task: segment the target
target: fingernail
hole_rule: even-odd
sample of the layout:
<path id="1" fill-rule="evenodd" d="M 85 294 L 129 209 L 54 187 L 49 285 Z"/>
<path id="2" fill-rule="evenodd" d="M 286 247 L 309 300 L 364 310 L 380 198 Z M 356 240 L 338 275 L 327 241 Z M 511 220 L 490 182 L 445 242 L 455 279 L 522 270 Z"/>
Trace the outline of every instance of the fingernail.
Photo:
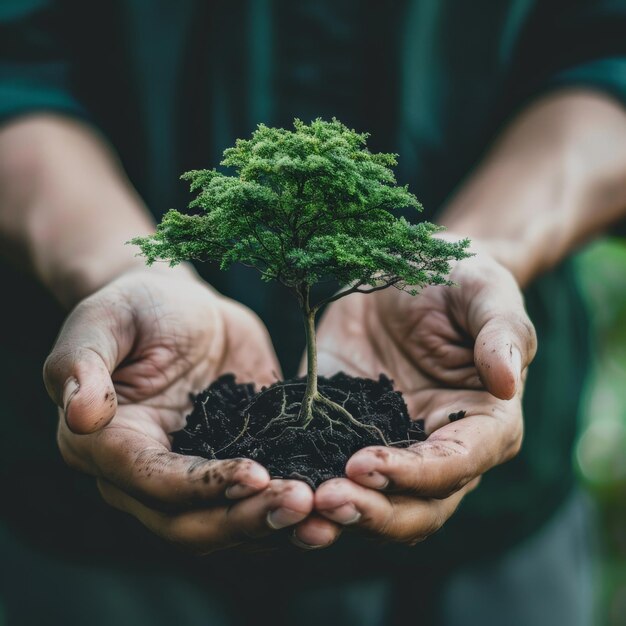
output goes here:
<path id="1" fill-rule="evenodd" d="M 389 484 L 389 479 L 376 471 L 370 471 L 372 472 L 365 473 L 358 476 L 358 483 L 364 486 L 372 488 L 381 490 L 386 488 Z"/>
<path id="2" fill-rule="evenodd" d="M 361 518 L 361 514 L 352 503 L 346 503 L 334 509 L 323 511 L 324 515 L 327 516 L 334 521 L 343 525 L 349 525 L 357 523 Z"/>
<path id="3" fill-rule="evenodd" d="M 296 531 L 294 531 L 291 536 L 290 541 L 297 547 L 306 550 L 314 550 L 326 547 L 322 544 L 316 545 L 306 543 L 300 540 L 296 534 Z"/>
<path id="4" fill-rule="evenodd" d="M 513 369 L 514 374 L 516 378 L 516 382 L 519 383 L 521 379 L 521 353 L 517 348 L 513 347 L 511 349 L 511 361 Z"/>
<path id="5" fill-rule="evenodd" d="M 259 491 L 259 488 L 243 483 L 235 483 L 227 488 L 225 491 L 225 496 L 230 499 L 238 499 L 246 497 L 251 495 Z"/>
<path id="6" fill-rule="evenodd" d="M 298 522 L 303 518 L 302 514 L 293 510 L 282 507 L 271 511 L 269 511 L 266 518 L 267 523 L 270 528 L 277 530 L 290 526 Z"/>
<path id="7" fill-rule="evenodd" d="M 67 412 L 71 401 L 77 393 L 79 391 L 80 387 L 77 379 L 72 376 L 66 380 L 63 390 L 63 409 L 66 414 Z"/>

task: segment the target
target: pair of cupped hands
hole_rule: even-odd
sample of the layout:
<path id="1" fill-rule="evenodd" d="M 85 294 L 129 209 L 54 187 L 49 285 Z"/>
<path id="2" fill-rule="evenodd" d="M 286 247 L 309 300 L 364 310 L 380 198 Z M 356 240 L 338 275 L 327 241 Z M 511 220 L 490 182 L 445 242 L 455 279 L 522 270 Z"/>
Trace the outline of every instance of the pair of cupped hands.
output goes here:
<path id="1" fill-rule="evenodd" d="M 224 548 L 277 542 L 279 530 L 301 549 L 330 546 L 346 528 L 381 540 L 415 544 L 441 527 L 485 471 L 513 457 L 520 448 L 523 430 L 521 401 L 525 371 L 537 348 L 534 329 L 526 314 L 520 291 L 511 273 L 487 255 L 478 254 L 455 265 L 451 274 L 455 287 L 426 287 L 417 298 L 391 288 L 368 296 L 356 294 L 337 301 L 326 309 L 318 329 L 319 369 L 325 376 L 340 370 L 353 375 L 375 378 L 384 372 L 404 395 L 412 417 L 424 419 L 429 438 L 404 449 L 373 447 L 360 450 L 347 462 L 345 477 L 327 481 L 314 492 L 302 481 L 271 478 L 264 467 L 248 459 L 216 461 L 171 453 L 171 434 L 183 427 L 190 408 L 189 391 L 198 392 L 223 373 L 234 372 L 240 382 L 254 381 L 259 386 L 274 383 L 279 367 L 266 329 L 252 311 L 216 293 L 186 268 L 137 270 L 124 274 L 77 305 L 68 318 L 44 367 L 45 386 L 60 409 L 58 443 L 64 460 L 74 469 L 94 475 L 105 502 L 132 515 L 161 538 L 202 555 Z M 449 413 L 465 410 L 466 418 L 450 423 Z"/>

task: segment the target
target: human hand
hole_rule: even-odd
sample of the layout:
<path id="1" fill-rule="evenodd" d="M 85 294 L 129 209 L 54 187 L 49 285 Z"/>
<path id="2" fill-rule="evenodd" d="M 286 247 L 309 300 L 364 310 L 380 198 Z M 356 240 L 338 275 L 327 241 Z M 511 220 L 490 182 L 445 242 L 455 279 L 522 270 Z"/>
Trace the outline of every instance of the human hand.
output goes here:
<path id="1" fill-rule="evenodd" d="M 521 447 L 523 428 L 521 399 L 525 372 L 536 351 L 535 331 L 525 312 L 522 297 L 511 274 L 487 255 L 480 254 L 457 264 L 451 274 L 455 287 L 426 287 L 417 298 L 393 289 L 366 296 L 352 295 L 330 305 L 321 322 L 318 335 L 320 373 L 331 374 L 340 370 L 352 375 L 373 378 L 384 372 L 403 394 L 412 417 L 424 419 L 428 439 L 403 449 L 379 446 L 366 448 L 354 454 L 346 466 L 346 477 L 325 482 L 315 493 L 315 515 L 298 525 L 295 532 L 300 541 L 313 545 L 327 544 L 346 525 L 385 540 L 413 544 L 439 529 L 452 514 L 465 494 L 476 486 L 483 472 L 514 457 Z M 465 410 L 465 418 L 451 422 L 448 415 Z"/>
<path id="2" fill-rule="evenodd" d="M 199 392 L 222 373 L 234 372 L 239 380 L 268 386 L 280 370 L 266 329 L 248 309 L 217 294 L 185 268 L 170 270 L 149 269 L 127 273 L 83 301 L 70 314 L 43 369 L 47 390 L 60 409 L 58 443 L 64 459 L 71 467 L 95 476 L 102 496 L 111 505 L 130 514 L 156 534 L 191 551 L 202 554 L 252 541 L 305 518 L 313 507 L 313 494 L 308 486 L 298 481 L 271 480 L 264 467 L 248 459 L 214 461 L 171 453 L 170 433 L 183 428 L 190 405 L 190 391 Z"/>

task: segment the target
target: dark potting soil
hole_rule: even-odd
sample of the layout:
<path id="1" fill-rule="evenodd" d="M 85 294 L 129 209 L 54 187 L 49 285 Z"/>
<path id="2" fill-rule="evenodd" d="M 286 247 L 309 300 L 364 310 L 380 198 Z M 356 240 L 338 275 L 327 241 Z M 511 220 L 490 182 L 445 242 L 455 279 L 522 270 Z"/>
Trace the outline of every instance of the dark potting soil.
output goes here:
<path id="1" fill-rule="evenodd" d="M 339 410 L 326 408 L 326 415 L 318 411 L 307 427 L 303 429 L 297 421 L 307 381 L 301 378 L 279 382 L 256 393 L 252 384 L 237 384 L 232 374 L 223 375 L 195 398 L 192 412 L 187 418 L 187 426 L 173 435 L 173 450 L 178 453 L 199 456 L 210 459 L 222 459 L 244 457 L 254 459 L 267 468 L 272 477 L 301 479 L 315 488 L 327 479 L 343 476 L 346 463 L 351 455 L 363 447 L 386 444 L 403 447 L 426 438 L 422 420 L 411 421 L 401 393 L 394 391 L 392 381 L 383 375 L 377 380 L 350 377 L 342 372 L 328 378 L 319 377 L 318 390 L 322 395 L 345 408 L 361 425 L 351 424 Z"/>

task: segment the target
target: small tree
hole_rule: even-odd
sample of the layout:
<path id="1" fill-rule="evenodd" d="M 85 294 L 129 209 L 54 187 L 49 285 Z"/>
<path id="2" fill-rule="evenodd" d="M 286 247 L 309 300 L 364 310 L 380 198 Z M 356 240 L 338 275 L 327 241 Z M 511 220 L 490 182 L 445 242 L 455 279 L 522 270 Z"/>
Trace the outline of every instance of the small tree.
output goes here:
<path id="1" fill-rule="evenodd" d="M 154 236 L 134 238 L 131 242 L 139 246 L 149 265 L 163 259 L 174 265 L 185 260 L 215 261 L 224 269 L 237 262 L 258 269 L 264 281 L 279 280 L 294 294 L 301 308 L 306 336 L 307 362 L 307 385 L 300 412 L 300 423 L 306 427 L 313 419 L 315 402 L 337 410 L 351 421 L 363 426 L 343 408 L 320 394 L 317 385 L 316 314 L 325 305 L 353 293 L 367 294 L 391 287 L 415 294 L 425 285 L 448 285 L 449 261 L 465 258 L 468 240 L 452 243 L 431 236 L 441 228 L 427 222 L 412 224 L 402 217 L 397 219 L 390 211 L 399 208 L 423 209 L 408 187 L 398 186 L 391 168 L 397 164 L 396 154 L 370 153 L 366 147 L 367 135 L 351 130 L 335 119 L 329 122 L 318 119 L 308 125 L 296 118 L 293 131 L 260 124 L 249 140 L 237 140 L 235 147 L 226 150 L 221 165 L 234 168 L 237 175 L 228 176 L 213 170 L 190 171 L 182 176 L 198 196 L 188 206 L 199 211 L 193 215 L 171 210 L 165 215 Z M 332 277 L 345 287 L 334 295 L 315 302 L 311 301 L 311 286 Z"/>

